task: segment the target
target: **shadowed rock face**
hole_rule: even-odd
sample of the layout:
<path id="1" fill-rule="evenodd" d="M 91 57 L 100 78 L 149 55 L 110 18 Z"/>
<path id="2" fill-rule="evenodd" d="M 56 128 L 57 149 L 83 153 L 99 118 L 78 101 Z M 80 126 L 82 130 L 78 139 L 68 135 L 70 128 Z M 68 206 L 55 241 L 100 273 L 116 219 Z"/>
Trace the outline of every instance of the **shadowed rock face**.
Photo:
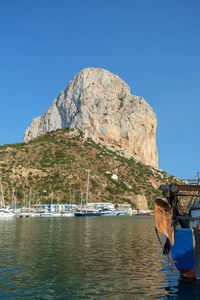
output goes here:
<path id="1" fill-rule="evenodd" d="M 158 157 L 156 143 L 156 135 L 157 119 L 155 114 L 149 104 L 142 98 L 137 96 L 131 95 L 128 85 L 121 79 L 117 76 L 103 69 L 92 68 L 88 68 L 81 71 L 72 79 L 67 87 L 54 101 L 50 107 L 43 116 L 33 119 L 24 136 L 24 142 L 51 131 L 63 128 L 73 129 L 78 128 L 82 130 L 85 138 L 89 137 L 93 139 L 96 143 L 100 143 L 119 151 L 127 157 L 132 157 L 144 163 L 152 166 L 158 168 Z"/>

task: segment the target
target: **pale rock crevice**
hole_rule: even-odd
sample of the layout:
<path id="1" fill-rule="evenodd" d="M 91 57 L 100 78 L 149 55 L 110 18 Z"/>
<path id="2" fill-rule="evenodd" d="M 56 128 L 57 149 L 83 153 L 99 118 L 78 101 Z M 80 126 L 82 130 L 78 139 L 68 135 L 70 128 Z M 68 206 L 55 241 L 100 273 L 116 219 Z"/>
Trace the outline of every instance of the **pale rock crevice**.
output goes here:
<path id="1" fill-rule="evenodd" d="M 143 210 L 148 210 L 148 203 L 146 197 L 143 195 L 141 195 L 137 194 L 139 195 L 135 195 L 134 200 L 135 205 L 136 203 L 136 209 L 140 210 L 138 211 Z"/>

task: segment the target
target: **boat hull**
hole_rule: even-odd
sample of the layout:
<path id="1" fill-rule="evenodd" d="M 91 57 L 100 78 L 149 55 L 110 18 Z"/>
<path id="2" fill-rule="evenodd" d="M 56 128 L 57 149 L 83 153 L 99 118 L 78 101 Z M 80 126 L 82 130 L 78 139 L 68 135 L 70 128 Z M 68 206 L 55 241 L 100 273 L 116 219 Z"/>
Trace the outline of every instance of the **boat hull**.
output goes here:
<path id="1" fill-rule="evenodd" d="M 74 215 L 76 217 L 91 217 L 102 216 L 101 213 L 97 212 L 75 212 Z"/>
<path id="2" fill-rule="evenodd" d="M 7 213 L 9 214 L 0 214 L 0 219 L 8 218 L 12 218 L 16 215 L 9 213 L 11 214 Z"/>
<path id="3" fill-rule="evenodd" d="M 150 213 L 136 213 L 135 216 L 150 216 L 152 214 Z"/>
<path id="4" fill-rule="evenodd" d="M 187 228 L 176 228 L 174 234 L 174 245 L 170 247 L 170 253 L 176 267 L 179 271 L 182 276 L 187 278 L 194 279 L 196 278 L 196 274 L 195 270 L 196 266 L 195 259 L 195 242 L 194 233 L 193 229 Z"/>
<path id="5" fill-rule="evenodd" d="M 5 208 L 1 209 L 0 207 L 0 219 L 5 218 L 11 218 L 15 217 L 15 213 L 11 211 L 8 209 L 3 209 Z"/>
<path id="6" fill-rule="evenodd" d="M 62 217 L 74 217 L 74 213 L 70 212 L 66 213 L 64 213 L 63 212 Z"/>

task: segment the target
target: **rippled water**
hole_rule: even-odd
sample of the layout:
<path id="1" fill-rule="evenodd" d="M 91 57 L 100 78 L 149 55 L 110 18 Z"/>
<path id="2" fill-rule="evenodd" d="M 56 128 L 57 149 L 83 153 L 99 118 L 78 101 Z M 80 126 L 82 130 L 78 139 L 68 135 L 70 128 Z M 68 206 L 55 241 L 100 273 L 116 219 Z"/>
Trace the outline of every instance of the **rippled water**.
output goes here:
<path id="1" fill-rule="evenodd" d="M 98 217 L 94 218 L 26 218 L 10 220 L 0 220 L 0 298 L 7 299 L 127 299 L 200 299 L 200 285 L 196 282 L 188 282 L 180 278 L 178 272 L 170 270 L 166 259 L 162 256 L 160 246 L 156 238 L 154 230 L 154 219 L 150 217 Z"/>

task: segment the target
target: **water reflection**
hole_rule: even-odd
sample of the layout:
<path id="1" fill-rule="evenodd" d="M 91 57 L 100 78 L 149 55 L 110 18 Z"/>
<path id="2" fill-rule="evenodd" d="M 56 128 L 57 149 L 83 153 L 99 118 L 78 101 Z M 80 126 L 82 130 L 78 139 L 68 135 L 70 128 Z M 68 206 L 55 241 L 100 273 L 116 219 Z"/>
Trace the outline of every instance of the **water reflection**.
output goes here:
<path id="1" fill-rule="evenodd" d="M 153 218 L 145 217 L 107 217 L 103 218 L 43 218 L 19 219 L 0 221 L 0 235 L 1 239 L 0 252 L 1 257 L 0 266 L 0 298 L 11 298 L 22 297 L 28 299 L 128 299 L 149 299 L 158 298 L 175 299 L 184 289 L 185 284 L 180 280 L 177 271 L 170 272 L 166 259 L 161 254 L 161 250 L 155 235 Z M 185 288 L 189 291 L 191 286 L 187 284 Z M 200 293 L 197 285 L 196 294 Z"/>
<path id="2" fill-rule="evenodd" d="M 200 282 L 198 281 L 188 280 L 181 277 L 180 276 L 176 282 L 171 282 L 166 288 L 167 294 L 165 298 L 166 299 L 178 299 L 182 300 L 195 299 L 200 299 Z"/>

